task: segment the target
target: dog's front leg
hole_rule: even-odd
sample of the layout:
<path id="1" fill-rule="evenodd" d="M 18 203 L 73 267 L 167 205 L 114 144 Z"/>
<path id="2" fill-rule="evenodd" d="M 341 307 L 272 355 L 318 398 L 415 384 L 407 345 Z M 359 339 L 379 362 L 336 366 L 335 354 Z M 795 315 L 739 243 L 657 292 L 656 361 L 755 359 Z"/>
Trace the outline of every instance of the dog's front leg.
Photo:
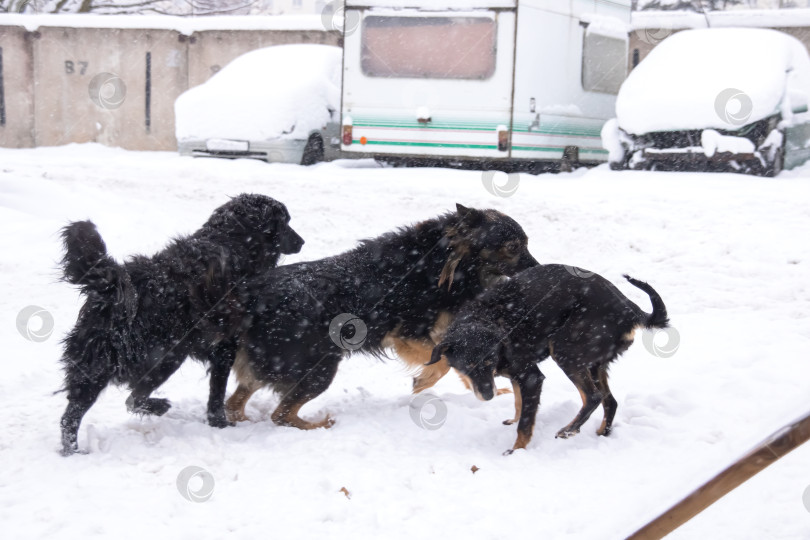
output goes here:
<path id="1" fill-rule="evenodd" d="M 515 402 L 515 414 L 514 418 L 505 420 L 503 422 L 504 425 L 511 425 L 519 421 L 521 416 L 522 402 L 520 387 L 516 380 L 513 379 L 512 382 L 513 389 Z"/>
<path id="2" fill-rule="evenodd" d="M 226 417 L 224 402 L 228 379 L 236 354 L 236 345 L 230 341 L 222 344 L 209 354 L 208 360 L 210 364 L 210 386 L 207 410 L 207 417 L 209 425 L 220 428 L 236 425 Z"/>
<path id="3" fill-rule="evenodd" d="M 508 455 L 514 452 L 514 450 L 526 448 L 532 437 L 536 414 L 538 409 L 544 376 L 539 369 L 536 364 L 533 363 L 524 370 L 516 374 L 510 374 L 510 378 L 517 383 L 521 400 L 521 407 L 517 430 L 517 438 L 512 449 L 506 451 L 504 454 Z"/>

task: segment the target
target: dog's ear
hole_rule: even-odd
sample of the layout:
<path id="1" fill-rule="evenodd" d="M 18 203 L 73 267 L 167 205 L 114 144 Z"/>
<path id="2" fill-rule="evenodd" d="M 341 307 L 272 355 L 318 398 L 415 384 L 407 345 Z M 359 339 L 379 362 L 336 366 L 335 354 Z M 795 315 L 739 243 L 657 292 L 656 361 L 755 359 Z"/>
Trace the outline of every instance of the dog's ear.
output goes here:
<path id="1" fill-rule="evenodd" d="M 449 291 L 451 289 L 454 274 L 461 260 L 471 252 L 471 243 L 472 229 L 478 226 L 484 219 L 484 213 L 479 210 L 466 207 L 458 203 L 456 205 L 458 214 L 461 219 L 447 228 L 446 234 L 446 238 L 448 242 L 449 252 L 448 258 L 440 273 L 438 285 L 440 287 L 446 282 Z"/>
<path id="2" fill-rule="evenodd" d="M 456 203 L 457 214 L 461 217 L 461 222 L 469 226 L 476 226 L 484 219 L 484 213 L 478 209 L 465 207 L 459 203 Z"/>
<path id="3" fill-rule="evenodd" d="M 497 345 L 496 356 L 498 362 L 498 366 L 508 366 L 510 362 L 509 358 L 511 355 L 511 346 L 510 346 L 502 341 L 499 341 Z"/>
<path id="4" fill-rule="evenodd" d="M 440 274 L 438 284 L 440 288 L 446 280 L 448 284 L 448 292 L 452 285 L 453 280 L 456 268 L 465 255 L 469 254 L 469 248 L 464 245 L 460 245 L 452 250 Z"/>
<path id="5" fill-rule="evenodd" d="M 435 364 L 440 361 L 442 356 L 450 349 L 450 345 L 442 343 L 436 346 L 435 346 L 432 352 L 430 361 L 423 365 L 427 366 Z"/>

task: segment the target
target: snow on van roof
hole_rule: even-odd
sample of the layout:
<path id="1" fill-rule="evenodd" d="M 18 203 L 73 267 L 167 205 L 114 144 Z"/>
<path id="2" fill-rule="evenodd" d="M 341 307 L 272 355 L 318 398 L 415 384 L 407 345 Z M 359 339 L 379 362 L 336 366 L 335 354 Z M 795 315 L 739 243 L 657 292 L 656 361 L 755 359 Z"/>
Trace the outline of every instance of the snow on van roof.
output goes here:
<path id="1" fill-rule="evenodd" d="M 432 11 L 436 11 L 444 9 L 457 10 L 462 10 L 488 8 L 513 8 L 517 5 L 517 0 L 345 0 L 346 7 L 373 7 L 396 8 L 424 8 Z"/>
<path id="2" fill-rule="evenodd" d="M 810 26 L 810 9 L 804 8 L 786 8 L 784 9 L 745 9 L 725 11 L 710 11 L 705 14 L 686 11 L 645 11 L 633 12 L 631 25 L 634 30 L 656 28 L 677 30 L 682 29 L 693 29 L 711 27 L 754 27 L 765 28 L 798 27 Z"/>
<path id="3" fill-rule="evenodd" d="M 679 32 L 665 39 L 633 70 L 620 89 L 616 102 L 616 109 L 619 126 L 627 132 L 635 134 L 664 131 L 711 128 L 734 129 L 767 117 L 781 110 L 784 118 L 791 114 L 785 88 L 796 90 L 793 100 L 806 99 L 810 86 L 810 64 L 805 47 L 795 38 L 774 30 L 743 28 L 710 28 Z"/>
<path id="4" fill-rule="evenodd" d="M 41 27 L 96 28 L 151 29 L 176 30 L 182 34 L 189 35 L 196 31 L 215 30 L 326 30 L 321 15 L 236 16 L 181 17 L 162 15 L 105 15 L 83 14 L 0 14 L 0 26 L 23 26 L 29 31 L 34 31 Z"/>

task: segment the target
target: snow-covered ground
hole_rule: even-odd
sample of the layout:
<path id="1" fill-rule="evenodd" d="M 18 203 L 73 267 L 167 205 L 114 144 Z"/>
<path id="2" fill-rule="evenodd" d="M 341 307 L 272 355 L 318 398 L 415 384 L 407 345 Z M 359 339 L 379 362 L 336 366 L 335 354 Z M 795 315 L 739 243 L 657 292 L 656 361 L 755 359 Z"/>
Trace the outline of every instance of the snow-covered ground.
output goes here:
<path id="1" fill-rule="evenodd" d="M 0 525 L 6 538 L 225 538 L 436 538 L 622 538 L 810 407 L 810 242 L 810 166 L 769 179 L 732 175 L 609 171 L 606 166 L 559 175 L 523 176 L 514 196 L 498 199 L 484 188 L 480 172 L 431 169 L 384 169 L 371 162 L 340 162 L 309 167 L 256 162 L 183 158 L 171 153 L 136 153 L 90 145 L 0 151 L 0 338 L 4 349 L 0 394 Z M 681 342 L 671 358 L 656 358 L 639 340 L 612 370 L 611 384 L 620 405 L 611 437 L 596 437 L 600 410 L 574 439 L 556 440 L 553 435 L 574 416 L 580 405 L 578 393 L 550 360 L 540 365 L 547 377 L 534 438 L 528 449 L 505 458 L 501 453 L 513 443 L 516 429 L 500 424 L 514 412 L 511 395 L 480 403 L 451 373 L 433 389 L 447 418 L 439 429 L 422 429 L 412 417 L 410 378 L 400 363 L 355 356 L 343 364 L 332 387 L 301 412 L 312 419 L 328 411 L 338 420 L 332 429 L 306 432 L 274 425 L 268 418 L 277 398 L 265 389 L 252 398 L 247 410 L 252 422 L 219 431 L 204 424 L 208 380 L 200 364 L 187 363 L 159 392 L 175 404 L 163 418 L 129 416 L 123 389 L 109 388 L 84 419 L 78 443 L 91 453 L 63 459 L 57 452 L 65 395 L 51 393 L 60 387 L 59 341 L 75 320 L 81 302 L 75 290 L 58 281 L 59 230 L 68 220 L 93 218 L 115 257 L 158 251 L 171 236 L 194 231 L 226 197 L 245 191 L 262 192 L 286 203 L 307 245 L 291 261 L 318 258 L 351 248 L 358 240 L 447 211 L 456 203 L 496 208 L 516 218 L 529 234 L 532 253 L 541 261 L 575 264 L 603 274 L 648 310 L 647 298 L 619 277 L 624 272 L 651 282 L 664 298 Z M 810 515 L 801 497 L 810 482 L 810 445 L 790 454 L 673 534 L 672 538 L 797 539 L 810 537 Z M 54 317 L 54 333 L 45 341 L 25 340 L 15 327 L 18 313 L 28 305 L 41 306 Z M 177 478 L 188 466 L 201 466 L 214 481 L 213 495 L 203 503 L 188 502 L 178 491 Z M 190 481 L 193 492 L 204 482 L 199 475 Z M 427 405 L 421 414 L 430 420 L 435 409 Z"/>

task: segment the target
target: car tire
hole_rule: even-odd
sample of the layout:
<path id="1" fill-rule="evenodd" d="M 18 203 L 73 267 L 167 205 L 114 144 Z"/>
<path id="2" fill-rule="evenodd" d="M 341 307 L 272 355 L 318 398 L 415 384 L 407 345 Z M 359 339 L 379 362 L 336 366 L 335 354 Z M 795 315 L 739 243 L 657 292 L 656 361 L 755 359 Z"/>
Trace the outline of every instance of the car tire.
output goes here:
<path id="1" fill-rule="evenodd" d="M 782 145 L 775 153 L 773 160 L 771 161 L 766 160 L 766 162 L 763 173 L 763 176 L 768 177 L 774 177 L 781 173 L 784 167 L 784 145 Z"/>
<path id="2" fill-rule="evenodd" d="M 756 160 L 749 170 L 750 174 L 771 178 L 776 176 L 781 173 L 784 167 L 784 156 L 785 152 L 784 143 L 776 150 L 772 159 L 765 157 L 763 158 L 764 164 L 761 160 Z"/>
<path id="3" fill-rule="evenodd" d="M 320 134 L 315 133 L 310 135 L 304 148 L 301 161 L 301 165 L 306 166 L 312 165 L 323 161 L 324 157 L 324 145 L 323 140 Z"/>

